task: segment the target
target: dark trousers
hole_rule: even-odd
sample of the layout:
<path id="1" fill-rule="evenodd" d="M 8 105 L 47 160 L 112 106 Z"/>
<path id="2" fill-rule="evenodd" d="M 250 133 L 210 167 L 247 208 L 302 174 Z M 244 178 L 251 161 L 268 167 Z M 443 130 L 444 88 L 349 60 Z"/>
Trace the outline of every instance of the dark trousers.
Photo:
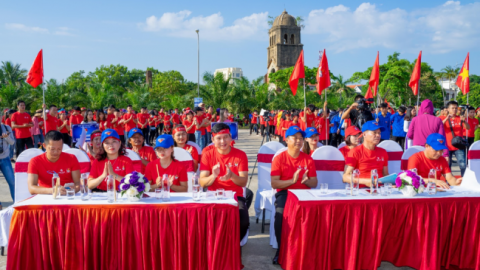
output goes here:
<path id="1" fill-rule="evenodd" d="M 265 125 L 261 125 L 261 136 L 264 136 L 265 132 Z"/>
<path id="2" fill-rule="evenodd" d="M 405 137 L 400 137 L 394 136 L 393 139 L 396 142 L 403 148 L 401 149 L 404 149 L 405 143 Z"/>
<path id="3" fill-rule="evenodd" d="M 474 142 L 474 137 L 468 137 L 467 142 L 468 140 L 468 147 L 470 147 Z"/>
<path id="4" fill-rule="evenodd" d="M 252 130 L 255 130 L 258 136 L 258 124 L 254 123 L 252 124 L 250 124 L 250 135 L 252 134 Z"/>
<path id="5" fill-rule="evenodd" d="M 195 134 L 193 133 L 188 133 L 188 141 L 195 142 L 196 144 Z"/>
<path id="6" fill-rule="evenodd" d="M 151 129 L 153 128 L 150 128 L 149 137 L 149 144 L 152 145 L 157 137 L 158 130 L 157 128 Z"/>
<path id="7" fill-rule="evenodd" d="M 275 136 L 275 125 L 270 125 L 269 128 L 269 132 L 271 136 Z"/>
<path id="8" fill-rule="evenodd" d="M 336 133 L 330 133 L 330 145 L 336 147 L 339 145 L 339 141 L 341 140 L 341 135 Z"/>
<path id="9" fill-rule="evenodd" d="M 243 239 L 246 234 L 250 224 L 249 221 L 248 206 L 247 208 L 246 199 L 243 197 L 239 197 L 241 196 L 237 197 L 239 210 L 240 220 L 240 240 Z"/>
<path id="10" fill-rule="evenodd" d="M 278 246 L 278 250 L 280 250 L 281 244 L 281 238 L 283 219 L 283 215 L 284 209 L 287 199 L 288 192 L 287 190 L 283 190 L 281 191 L 276 193 L 275 195 L 276 199 L 275 204 L 275 220 L 274 224 L 275 234 L 277 241 Z"/>
<path id="11" fill-rule="evenodd" d="M 158 127 L 159 133 L 158 131 L 158 135 L 162 135 L 163 133 L 164 124 L 162 123 L 160 123 Z"/>
<path id="12" fill-rule="evenodd" d="M 33 145 L 33 141 L 31 137 L 27 137 L 29 138 L 23 138 L 21 139 L 17 138 L 16 141 L 16 148 L 17 158 L 24 150 L 29 149 L 34 147 Z"/>
<path id="13" fill-rule="evenodd" d="M 142 132 L 144 137 L 144 141 L 147 143 L 149 142 L 148 137 L 149 139 L 149 133 L 150 129 L 148 125 L 147 127 L 141 129 Z"/>

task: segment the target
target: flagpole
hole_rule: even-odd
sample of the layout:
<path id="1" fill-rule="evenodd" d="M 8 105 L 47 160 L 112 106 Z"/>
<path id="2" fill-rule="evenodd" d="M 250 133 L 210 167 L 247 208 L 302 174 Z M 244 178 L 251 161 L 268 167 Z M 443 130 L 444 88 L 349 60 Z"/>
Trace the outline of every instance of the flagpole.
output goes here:
<path id="1" fill-rule="evenodd" d="M 328 130 L 328 121 L 329 117 L 327 112 L 328 108 L 328 103 L 326 107 L 325 105 L 325 110 L 324 112 L 326 116 L 325 123 L 326 135 L 325 139 L 326 137 L 326 145 L 328 145 L 328 139 L 329 135 Z M 325 102 L 327 102 L 327 92 L 328 88 L 326 88 L 325 91 Z"/>
<path id="2" fill-rule="evenodd" d="M 420 100 L 420 79 L 418 80 L 418 84 L 417 99 L 417 111 L 420 105 L 419 98 Z"/>
<path id="3" fill-rule="evenodd" d="M 304 90 L 304 107 L 308 106 L 306 104 L 306 96 L 305 83 L 305 79 L 304 77 L 304 82 L 303 86 Z"/>

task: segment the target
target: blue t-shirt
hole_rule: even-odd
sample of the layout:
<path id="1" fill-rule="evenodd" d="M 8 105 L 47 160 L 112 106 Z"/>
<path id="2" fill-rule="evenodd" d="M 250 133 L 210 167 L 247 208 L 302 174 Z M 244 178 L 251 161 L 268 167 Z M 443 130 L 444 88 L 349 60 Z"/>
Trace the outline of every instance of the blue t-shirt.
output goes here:
<path id="1" fill-rule="evenodd" d="M 328 132 L 332 133 L 336 133 L 339 127 L 340 121 L 341 119 L 339 115 L 338 114 L 333 117 L 332 118 L 330 124 L 332 124 L 334 125 L 330 127 L 330 131 Z"/>
<path id="2" fill-rule="evenodd" d="M 380 127 L 381 126 L 385 128 L 385 130 L 381 132 L 381 139 L 384 140 L 389 140 L 390 138 L 390 132 L 391 114 L 389 113 L 387 113 L 385 117 L 380 113 L 379 112 L 376 116 L 375 114 L 375 121 L 378 117 L 378 122 Z"/>
<path id="3" fill-rule="evenodd" d="M 339 126 L 340 130 L 340 134 L 341 136 L 345 136 L 345 129 L 342 128 L 343 125 L 345 120 L 343 118 L 340 122 Z"/>
<path id="4" fill-rule="evenodd" d="M 405 137 L 406 135 L 406 133 L 403 128 L 404 126 L 404 118 L 405 114 L 401 115 L 397 112 L 395 114 L 391 116 L 392 126 L 392 135 L 396 137 Z"/>

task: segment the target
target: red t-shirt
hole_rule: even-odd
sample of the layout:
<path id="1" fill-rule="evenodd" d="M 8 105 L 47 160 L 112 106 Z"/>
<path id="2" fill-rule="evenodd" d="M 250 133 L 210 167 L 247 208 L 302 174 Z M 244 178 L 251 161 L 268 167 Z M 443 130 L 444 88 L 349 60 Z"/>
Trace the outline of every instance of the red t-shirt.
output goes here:
<path id="1" fill-rule="evenodd" d="M 196 127 L 193 123 L 193 120 L 191 121 L 189 121 L 186 119 L 183 120 L 183 125 L 187 128 L 191 126 L 193 124 L 191 129 L 186 132 L 189 134 L 194 134 L 196 130 Z"/>
<path id="2" fill-rule="evenodd" d="M 51 114 L 46 114 L 45 127 L 45 134 L 52 130 L 57 130 L 59 119 L 50 115 Z"/>
<path id="3" fill-rule="evenodd" d="M 131 118 L 133 118 L 127 123 L 125 123 L 125 131 L 128 132 L 132 129 L 136 127 L 137 126 L 135 122 L 133 121 L 136 119 L 136 115 L 132 113 L 128 113 L 124 114 L 123 118 L 125 121 Z"/>
<path id="4" fill-rule="evenodd" d="M 306 119 L 306 128 L 310 127 L 314 127 L 315 122 L 316 118 L 314 114 L 312 113 L 308 114 L 307 112 Z M 300 118 L 301 116 L 303 120 L 304 112 L 301 112 L 300 114 Z"/>
<path id="5" fill-rule="evenodd" d="M 115 119 L 115 115 L 113 113 L 111 114 L 107 114 L 107 123 L 105 124 L 106 128 L 111 129 L 115 128 L 114 127 L 113 125 L 115 125 L 111 122 Z"/>
<path id="6" fill-rule="evenodd" d="M 355 168 L 360 170 L 360 178 L 371 178 L 371 170 L 377 169 L 378 176 L 379 178 L 383 177 L 383 168 L 388 166 L 388 156 L 387 151 L 379 147 L 375 147 L 375 150 L 370 150 L 364 147 L 363 143 L 362 145 L 356 147 L 350 151 L 349 155 L 346 160 L 346 165 L 351 166 Z"/>
<path id="7" fill-rule="evenodd" d="M 185 145 L 183 148 L 185 150 L 190 153 L 193 159 L 194 160 L 198 162 L 200 162 L 199 157 L 199 155 L 197 149 L 193 146 L 186 144 Z"/>
<path id="8" fill-rule="evenodd" d="M 69 126 L 69 121 L 70 120 L 66 119 L 67 121 L 67 125 L 63 127 L 60 131 L 62 133 L 68 134 L 70 132 L 67 129 L 68 124 Z M 61 126 L 63 125 L 63 122 L 60 118 L 57 124 L 59 128 Z"/>
<path id="9" fill-rule="evenodd" d="M 63 152 L 61 152 L 59 159 L 55 162 L 50 162 L 47 158 L 45 153 L 42 154 L 31 159 L 28 165 L 28 174 L 38 174 L 38 185 L 41 187 L 52 188 L 52 182 L 53 172 L 55 172 L 59 175 L 60 179 L 60 183 L 62 186 L 66 183 L 73 183 L 72 172 L 75 171 L 80 170 L 80 166 L 77 158 L 73 155 Z"/>
<path id="10" fill-rule="evenodd" d="M 129 157 L 120 155 L 116 160 L 110 160 L 111 164 L 115 173 L 122 177 L 132 172 L 133 172 L 133 168 L 132 161 Z M 103 174 L 106 162 L 109 160 L 107 158 L 101 161 L 95 159 L 92 164 L 92 167 L 90 173 L 89 178 L 96 178 Z M 96 188 L 107 191 L 107 185 L 104 179 Z M 117 179 L 116 184 L 117 192 L 119 189 L 119 185 L 120 183 Z"/>
<path id="11" fill-rule="evenodd" d="M 229 115 L 228 120 L 230 120 L 232 123 L 234 120 L 234 119 L 233 115 Z"/>
<path id="12" fill-rule="evenodd" d="M 343 146 L 343 147 L 338 150 L 342 153 L 342 156 L 343 154 L 345 160 L 347 159 L 348 155 L 351 151 L 351 149 L 347 146 Z"/>
<path id="13" fill-rule="evenodd" d="M 288 151 L 285 151 L 277 155 L 272 162 L 271 176 L 280 176 L 280 180 L 289 180 L 293 179 L 294 173 L 299 169 L 301 169 L 296 183 L 286 188 L 282 189 L 277 189 L 277 191 L 292 189 L 311 189 L 306 185 L 301 183 L 305 172 L 308 170 L 308 177 L 316 177 L 316 171 L 314 162 L 310 155 L 300 151 L 299 156 L 296 158 L 291 157 L 288 153 Z"/>
<path id="14" fill-rule="evenodd" d="M 258 114 L 257 113 L 253 113 L 252 116 L 251 123 L 253 124 L 257 124 L 257 120 Z"/>
<path id="15" fill-rule="evenodd" d="M 32 123 L 32 122 L 31 118 L 29 114 L 25 112 L 25 113 L 16 112 L 12 114 L 11 121 L 11 122 L 15 122 L 16 125 L 20 125 Z M 31 137 L 31 127 L 23 127 L 19 128 L 16 128 L 15 131 L 16 138 L 20 139 L 27 138 Z"/>
<path id="16" fill-rule="evenodd" d="M 99 123 L 99 128 L 102 132 L 103 131 L 106 129 L 106 125 L 107 121 L 105 120 L 96 121 Z"/>
<path id="17" fill-rule="evenodd" d="M 172 120 L 174 127 L 175 125 L 180 123 L 179 115 L 175 113 L 174 112 L 171 116 L 171 120 Z"/>
<path id="18" fill-rule="evenodd" d="M 467 119 L 467 123 L 470 125 L 470 129 L 468 130 L 464 129 L 463 136 L 463 137 L 468 136 L 470 138 L 474 138 L 475 136 L 475 127 L 478 127 L 479 123 L 478 119 L 474 118 L 473 119 L 468 117 Z"/>
<path id="19" fill-rule="evenodd" d="M 198 125 L 199 123 L 200 125 L 205 117 L 205 115 L 201 115 L 203 116 L 197 116 L 193 117 L 196 118 L 198 123 Z M 201 135 L 205 135 L 206 133 L 206 128 L 204 127 L 202 127 L 195 130 L 201 131 Z"/>
<path id="20" fill-rule="evenodd" d="M 69 119 L 69 123 L 70 125 L 81 124 L 82 120 L 83 122 L 84 117 L 80 114 L 76 115 L 71 115 Z M 73 133 L 73 129 L 71 129 L 70 134 L 72 136 L 73 136 L 72 131 Z"/>
<path id="21" fill-rule="evenodd" d="M 431 169 L 436 169 L 436 180 L 440 180 L 442 174 L 445 175 L 451 172 L 451 170 L 446 160 L 442 155 L 439 159 L 435 160 L 428 159 L 425 155 L 423 151 L 414 154 L 409 158 L 408 163 L 408 169 L 416 168 L 418 175 L 425 179 L 428 179 L 428 175 Z"/>
<path id="22" fill-rule="evenodd" d="M 187 182 L 188 180 L 187 172 L 184 166 L 180 162 L 173 160 L 167 168 L 163 168 L 160 163 L 159 159 L 149 163 L 146 167 L 145 173 L 145 177 L 149 180 L 151 184 L 156 184 L 157 177 L 162 178 L 164 173 L 170 176 L 174 175 L 175 177 L 173 184 L 179 186 L 181 182 Z M 171 189 L 170 192 L 176 192 Z"/>
<path id="23" fill-rule="evenodd" d="M 113 128 L 118 134 L 119 136 L 124 135 L 125 126 L 122 122 L 122 124 L 118 124 L 122 119 L 123 118 L 118 118 L 117 121 L 113 122 Z"/>
<path id="24" fill-rule="evenodd" d="M 7 125 L 11 127 L 11 118 L 7 118 L 5 121 L 5 125 Z"/>
<path id="25" fill-rule="evenodd" d="M 452 147 L 451 142 L 454 136 L 462 136 L 464 132 L 464 127 L 462 123 L 461 118 L 458 116 L 453 117 L 455 118 L 451 118 L 444 123 L 444 128 L 446 136 L 447 144 L 449 151 L 455 151 L 459 149 L 454 147 Z M 455 135 L 452 134 L 449 122 L 451 123 L 451 126 Z"/>
<path id="26" fill-rule="evenodd" d="M 330 131 L 329 123 L 330 125 L 329 120 L 322 117 L 318 118 L 316 123 L 315 123 L 317 130 L 319 133 L 319 140 L 328 140 L 329 138 L 329 129 Z"/>
<path id="27" fill-rule="evenodd" d="M 288 128 L 293 125 L 293 122 L 291 121 L 284 120 L 286 121 L 282 121 L 281 128 L 282 129 L 281 134 L 283 138 L 285 138 L 286 130 L 283 130 L 283 128 L 289 129 Z"/>
<path id="28" fill-rule="evenodd" d="M 161 112 L 159 114 L 158 112 L 159 120 L 162 121 L 163 121 L 164 116 L 165 118 L 165 113 Z"/>
<path id="29" fill-rule="evenodd" d="M 236 192 L 236 196 L 244 197 L 243 187 L 238 186 L 230 179 L 225 181 L 219 180 L 220 177 L 225 175 L 227 171 L 225 166 L 228 166 L 231 171 L 237 175 L 239 175 L 239 172 L 248 172 L 248 159 L 246 153 L 236 148 L 232 147 L 230 153 L 226 155 L 219 154 L 216 148 L 207 151 L 202 153 L 200 168 L 201 171 L 208 171 L 212 174 L 212 169 L 217 163 L 220 164 L 220 172 L 218 177 L 214 181 L 212 185 L 208 187 L 208 190 L 216 190 L 220 188 L 227 190 L 231 190 Z"/>
<path id="30" fill-rule="evenodd" d="M 147 128 L 148 126 L 148 121 L 150 117 L 151 116 L 147 113 L 138 113 L 137 116 L 139 127 L 140 128 Z M 141 125 L 146 125 L 142 127 Z"/>
<path id="31" fill-rule="evenodd" d="M 208 113 L 207 113 L 203 115 L 205 116 L 205 118 L 210 121 L 212 121 L 212 115 Z M 208 132 L 211 132 L 211 125 L 209 124 L 206 128 L 207 133 Z"/>
<path id="32" fill-rule="evenodd" d="M 143 146 L 139 151 L 139 153 L 138 153 L 141 158 L 142 159 L 151 162 L 154 160 L 158 159 L 157 158 L 156 154 L 153 148 L 149 146 Z M 144 166 L 142 162 L 142 172 L 144 175 L 146 167 L 146 165 L 145 164 Z"/>

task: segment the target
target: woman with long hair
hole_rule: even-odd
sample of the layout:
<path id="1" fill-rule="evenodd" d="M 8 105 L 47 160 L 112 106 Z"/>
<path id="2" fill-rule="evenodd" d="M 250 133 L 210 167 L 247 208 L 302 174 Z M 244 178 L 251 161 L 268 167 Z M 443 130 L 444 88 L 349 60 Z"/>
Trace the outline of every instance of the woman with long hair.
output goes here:
<path id="1" fill-rule="evenodd" d="M 195 125 L 193 112 L 189 110 L 186 114 L 186 118 L 183 120 L 183 124 L 186 130 L 188 138 L 188 141 L 196 142 L 195 135 L 196 127 Z M 177 125 L 173 128 L 175 129 L 178 125 Z"/>
<path id="2" fill-rule="evenodd" d="M 88 180 L 88 189 L 98 189 L 102 191 L 107 191 L 107 184 L 105 178 L 109 175 L 113 176 L 114 178 L 117 189 L 122 178 L 133 171 L 132 160 L 126 156 L 126 151 L 124 143 L 120 139 L 118 133 L 112 129 L 107 129 L 101 134 L 102 151 L 97 154 L 93 163 Z"/>
<path id="3" fill-rule="evenodd" d="M 94 119 L 94 114 L 92 110 L 87 110 L 84 115 L 84 118 L 82 122 L 80 123 L 82 124 L 95 123 L 96 121 Z"/>
<path id="4" fill-rule="evenodd" d="M 199 161 L 199 155 L 197 149 L 193 146 L 187 144 L 187 139 L 188 135 L 186 127 L 183 125 L 176 125 L 173 130 L 172 135 L 173 133 L 174 145 L 176 147 L 178 147 L 183 149 L 190 153 L 193 159 L 194 163 L 194 171 L 197 171 Z"/>
<path id="5" fill-rule="evenodd" d="M 405 130 L 403 131 L 408 133 L 409 127 L 411 122 L 416 115 L 416 110 L 414 106 L 408 106 L 407 109 L 404 119 L 404 126 L 403 129 Z M 406 137 L 405 148 L 405 150 L 409 148 L 413 145 L 413 140 Z"/>
<path id="6" fill-rule="evenodd" d="M 313 127 L 310 127 L 306 129 L 306 134 L 305 138 L 306 138 L 304 141 L 303 152 L 311 156 L 312 156 L 313 152 L 318 148 L 319 136 L 317 129 Z"/>
<path id="7" fill-rule="evenodd" d="M 218 122 L 232 122 L 229 118 L 230 114 L 227 108 L 223 108 L 221 109 L 220 110 L 219 117 L 220 117 Z"/>
<path id="8" fill-rule="evenodd" d="M 188 192 L 188 181 L 187 172 L 184 166 L 174 158 L 174 141 L 172 135 L 165 134 L 158 137 L 155 142 L 155 152 L 158 158 L 147 165 L 145 172 L 145 177 L 150 181 L 151 187 L 151 191 L 161 187 L 163 183 L 162 182 L 162 178 L 164 174 L 168 174 L 168 181 L 172 192 Z"/>
<path id="9" fill-rule="evenodd" d="M 103 131 L 106 129 L 106 117 L 105 113 L 101 110 L 98 110 L 96 120 L 98 124 L 99 122 L 99 128 L 102 132 Z"/>

